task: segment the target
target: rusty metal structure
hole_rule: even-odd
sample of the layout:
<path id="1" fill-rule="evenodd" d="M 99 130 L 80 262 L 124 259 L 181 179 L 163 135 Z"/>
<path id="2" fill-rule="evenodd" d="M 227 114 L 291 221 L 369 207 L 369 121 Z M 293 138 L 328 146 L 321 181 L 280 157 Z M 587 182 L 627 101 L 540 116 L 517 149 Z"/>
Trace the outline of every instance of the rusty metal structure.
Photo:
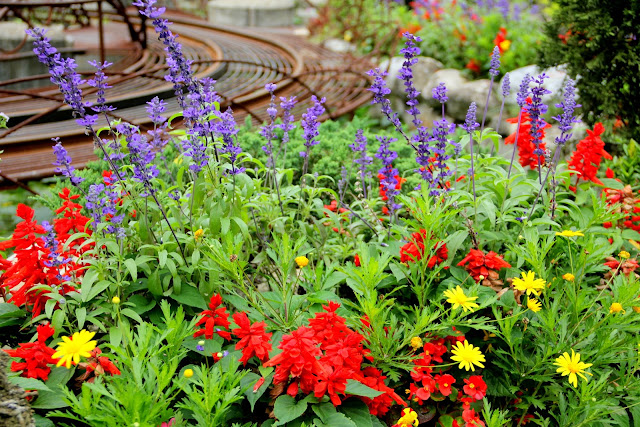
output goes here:
<path id="1" fill-rule="evenodd" d="M 367 60 L 332 52 L 312 44 L 286 30 L 253 31 L 213 26 L 205 21 L 174 11 L 168 11 L 164 16 L 173 22 L 172 31 L 179 34 L 185 56 L 191 61 L 196 78 L 210 77 L 217 80 L 215 89 L 222 98 L 221 108 L 231 107 L 238 122 L 243 122 L 248 115 L 257 124 L 266 119 L 266 111 L 270 98 L 264 87 L 268 83 L 277 83 L 276 96 L 297 96 L 299 102 L 294 112 L 297 118 L 306 108 L 311 95 L 326 96 L 327 117 L 335 117 L 350 112 L 370 99 L 366 71 L 372 67 Z M 118 0 L 33 0 L 12 2 L 0 0 L 0 16 L 4 19 L 19 19 L 29 26 L 51 23 L 56 16 L 67 18 L 65 30 L 78 41 L 64 53 L 74 54 L 79 63 L 84 59 L 105 59 L 114 63 L 107 71 L 111 87 L 106 94 L 108 103 L 118 108 L 109 115 L 111 120 L 125 120 L 144 128 L 149 122 L 145 107 L 147 102 L 156 95 L 168 101 L 167 116 L 180 112 L 171 84 L 163 79 L 168 67 L 165 61 L 163 46 L 150 31 L 146 37 L 145 22 L 134 8 L 127 8 Z M 48 83 L 48 74 L 40 73 L 0 82 L 0 111 L 10 117 L 9 128 L 0 131 L 0 186 L 24 185 L 25 181 L 52 175 L 54 171 L 51 138 L 59 136 L 78 167 L 95 158 L 93 143 L 75 123 L 57 88 Z M 15 56 L 30 55 L 20 51 L 28 41 L 11 51 L 0 51 L 0 67 Z M 86 101 L 95 100 L 95 89 L 87 86 L 82 88 Z M 15 89 L 16 85 L 27 82 L 41 82 L 36 88 Z M 91 75 L 91 69 L 78 67 L 78 71 Z M 105 118 L 97 126 L 107 125 Z"/>

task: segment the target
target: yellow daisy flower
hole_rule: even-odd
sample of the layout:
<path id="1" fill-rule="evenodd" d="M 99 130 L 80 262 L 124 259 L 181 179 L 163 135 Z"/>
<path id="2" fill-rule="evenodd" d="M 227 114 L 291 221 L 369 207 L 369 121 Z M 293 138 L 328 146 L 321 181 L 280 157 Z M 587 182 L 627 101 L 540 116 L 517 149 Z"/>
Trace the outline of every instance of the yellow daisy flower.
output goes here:
<path id="1" fill-rule="evenodd" d="M 593 365 L 589 363 L 580 362 L 580 353 L 576 354 L 572 348 L 572 353 L 571 357 L 566 351 L 561 356 L 557 358 L 553 365 L 558 365 L 557 372 L 564 376 L 569 376 L 569 383 L 576 387 L 577 387 L 577 374 L 585 380 L 588 378 L 583 374 L 592 375 L 593 374 L 583 371 Z"/>
<path id="2" fill-rule="evenodd" d="M 462 307 L 466 313 L 466 311 L 473 311 L 474 308 L 478 308 L 479 307 L 476 303 L 472 302 L 478 298 L 476 297 L 467 297 L 464 292 L 462 288 L 458 285 L 455 289 L 449 289 L 443 292 L 444 297 L 449 298 L 445 301 L 453 305 L 453 309 L 460 307 Z"/>
<path id="3" fill-rule="evenodd" d="M 199 240 L 204 234 L 204 230 L 202 229 L 198 229 L 194 232 L 194 236 L 196 240 Z"/>
<path id="4" fill-rule="evenodd" d="M 575 276 L 571 273 L 567 273 L 563 275 L 562 278 L 568 281 L 573 282 L 575 280 Z"/>
<path id="5" fill-rule="evenodd" d="M 522 271 L 522 278 L 514 278 L 512 283 L 517 290 L 524 292 L 528 295 L 534 294 L 539 296 L 540 290 L 545 289 L 545 281 L 542 279 L 535 279 L 535 274 L 532 270 L 526 273 Z"/>
<path id="6" fill-rule="evenodd" d="M 295 258 L 295 261 L 298 266 L 298 267 L 302 268 L 308 265 L 309 261 L 307 257 L 303 256 L 300 256 Z"/>
<path id="7" fill-rule="evenodd" d="M 59 343 L 56 349 L 56 353 L 52 354 L 52 358 L 59 359 L 56 365 L 58 367 L 64 364 L 67 369 L 71 368 L 71 364 L 78 364 L 81 357 L 89 357 L 91 356 L 90 352 L 96 348 L 97 343 L 95 340 L 91 340 L 95 334 L 95 332 L 90 332 L 82 329 L 80 332 L 75 332 L 71 337 L 63 336 L 62 338 L 63 342 Z"/>
<path id="8" fill-rule="evenodd" d="M 583 236 L 585 235 L 581 232 L 579 231 L 565 230 L 561 231 L 563 232 L 555 232 L 556 236 L 569 237 Z"/>
<path id="9" fill-rule="evenodd" d="M 398 427 L 418 426 L 418 415 L 413 409 L 409 408 L 404 408 L 402 414 L 401 418 L 394 424 Z"/>
<path id="10" fill-rule="evenodd" d="M 533 313 L 540 311 L 542 307 L 540 301 L 539 301 L 534 298 L 528 298 L 527 302 L 527 306 Z"/>
<path id="11" fill-rule="evenodd" d="M 191 378 L 194 374 L 194 373 L 192 369 L 187 369 L 183 372 L 183 376 L 187 378 Z"/>
<path id="12" fill-rule="evenodd" d="M 112 301 L 113 304 L 119 304 L 121 301 L 119 297 L 118 296 L 114 296 L 111 301 Z"/>
<path id="13" fill-rule="evenodd" d="M 626 251 L 622 250 L 618 255 L 619 257 L 623 259 L 627 259 L 630 258 L 630 253 Z"/>
<path id="14" fill-rule="evenodd" d="M 484 364 L 480 363 L 486 361 L 485 357 L 481 352 L 479 348 L 469 344 L 467 340 L 462 343 L 458 341 L 452 347 L 451 351 L 453 355 L 451 358 L 454 361 L 459 362 L 459 369 L 475 371 L 475 365 L 484 368 Z"/>

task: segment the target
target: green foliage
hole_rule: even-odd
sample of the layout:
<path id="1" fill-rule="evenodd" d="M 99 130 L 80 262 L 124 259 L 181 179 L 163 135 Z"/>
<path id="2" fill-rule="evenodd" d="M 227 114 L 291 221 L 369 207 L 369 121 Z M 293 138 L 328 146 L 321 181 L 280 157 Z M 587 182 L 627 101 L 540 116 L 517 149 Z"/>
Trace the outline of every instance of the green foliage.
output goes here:
<path id="1" fill-rule="evenodd" d="M 636 100 L 640 87 L 640 77 L 637 72 L 640 61 L 640 52 L 638 45 L 637 29 L 640 25 L 640 2 L 619 0 L 555 0 L 555 12 L 545 27 L 545 37 L 540 50 L 540 58 L 544 65 L 566 64 L 568 73 L 577 80 L 577 86 L 584 114 L 583 119 L 591 124 L 601 121 L 615 121 L 618 116 L 626 125 L 618 130 L 637 140 L 640 138 L 640 115 L 636 106 Z"/>

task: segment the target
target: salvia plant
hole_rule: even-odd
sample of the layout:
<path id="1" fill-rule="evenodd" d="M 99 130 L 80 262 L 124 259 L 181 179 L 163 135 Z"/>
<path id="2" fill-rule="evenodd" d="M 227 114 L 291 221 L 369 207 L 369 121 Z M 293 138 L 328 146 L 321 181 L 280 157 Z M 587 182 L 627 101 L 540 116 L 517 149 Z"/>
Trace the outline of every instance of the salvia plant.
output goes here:
<path id="1" fill-rule="evenodd" d="M 493 426 L 534 424 L 567 426 L 636 425 L 640 420 L 639 344 L 640 288 L 638 269 L 640 198 L 612 169 L 598 175 L 605 152 L 601 124 L 589 129 L 567 162 L 561 158 L 579 114 L 573 81 L 566 81 L 555 118 L 546 117 L 544 74 L 522 80 L 518 96 L 517 130 L 503 141 L 515 145 L 511 160 L 491 154 L 502 140 L 471 103 L 465 122 L 459 126 L 446 119 L 447 88 L 440 84 L 431 95 L 442 105 L 442 116 L 429 127 L 422 119 L 412 78 L 421 39 L 407 32 L 400 75 L 406 89 L 406 110 L 414 126 L 405 126 L 391 106 L 383 70 L 371 70 L 373 103 L 391 123 L 387 131 L 318 121 L 327 107 L 324 99 L 313 97 L 297 125 L 291 110 L 298 99 L 279 97 L 276 83 L 265 86 L 271 98 L 266 121 L 258 132 L 238 127 L 231 110 L 221 111 L 213 80 L 196 80 L 167 21 L 153 0 L 139 0 L 134 3 L 154 25 L 171 64 L 167 76 L 183 109 L 181 129 L 164 116 L 165 102 L 155 97 L 147 102 L 152 129 L 146 132 L 122 119 L 95 130 L 98 116 L 110 110 L 105 65 L 97 63 L 95 77 L 86 83 L 101 90 L 96 105 L 86 105 L 74 61 L 55 51 L 42 29 L 30 30 L 39 59 L 46 64 L 79 123 L 95 141 L 101 159 L 78 171 L 60 140 L 53 144 L 55 164 L 61 176 L 54 195 L 39 198 L 53 212 L 51 220 L 39 223 L 32 208 L 21 203 L 15 211 L 20 220 L 11 236 L 0 243 L 0 329 L 11 361 L 4 375 L 28 392 L 38 425 L 143 426 L 312 426 Z M 318 157 L 337 158 L 335 170 L 313 173 Z M 544 138 L 550 120 L 561 130 L 553 142 Z M 494 49 L 492 75 L 501 67 Z"/>

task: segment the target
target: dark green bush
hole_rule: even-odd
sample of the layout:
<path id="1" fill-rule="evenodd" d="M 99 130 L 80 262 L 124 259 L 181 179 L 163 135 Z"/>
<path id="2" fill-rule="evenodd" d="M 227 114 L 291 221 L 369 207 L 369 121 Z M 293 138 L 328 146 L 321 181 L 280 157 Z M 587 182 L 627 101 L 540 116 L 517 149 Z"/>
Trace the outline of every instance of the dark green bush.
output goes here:
<path id="1" fill-rule="evenodd" d="M 542 44 L 541 57 L 543 65 L 567 64 L 569 74 L 573 77 L 580 76 L 577 85 L 585 121 L 592 124 L 598 121 L 613 121 L 620 118 L 625 125 L 620 131 L 637 140 L 640 136 L 640 111 L 637 107 L 637 98 L 640 91 L 640 0 L 555 0 L 554 8 L 555 12 L 545 28 L 546 37 Z"/>

